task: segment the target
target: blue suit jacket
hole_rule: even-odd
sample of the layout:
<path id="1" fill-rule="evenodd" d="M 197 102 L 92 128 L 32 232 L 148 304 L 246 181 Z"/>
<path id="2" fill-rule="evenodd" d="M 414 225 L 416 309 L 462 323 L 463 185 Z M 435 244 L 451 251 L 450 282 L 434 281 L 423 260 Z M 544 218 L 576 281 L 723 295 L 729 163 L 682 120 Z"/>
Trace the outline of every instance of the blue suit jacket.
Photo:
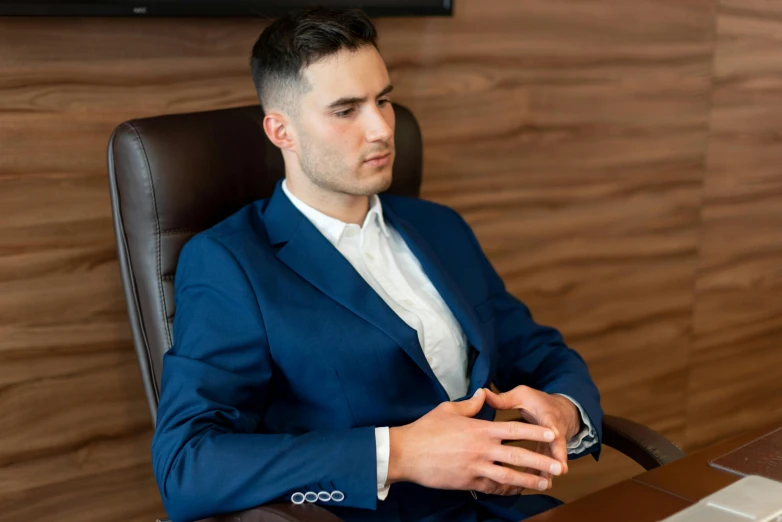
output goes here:
<path id="1" fill-rule="evenodd" d="M 327 239 L 293 205 L 278 185 L 272 197 L 254 203 L 187 242 L 180 256 L 175 285 L 174 345 L 164 358 L 161 396 L 152 451 L 155 474 L 168 515 L 179 522 L 274 502 L 289 502 L 293 492 L 343 491 L 343 502 L 317 502 L 348 520 L 471 520 L 475 502 L 469 492 L 436 490 L 409 483 L 394 484 L 386 501 L 377 501 L 375 426 L 400 426 L 416 420 L 449 398 L 426 361 L 415 332 L 389 308 Z M 472 350 L 469 393 L 494 382 L 503 391 L 524 384 L 546 392 L 568 394 L 580 403 L 601 435 L 602 414 L 597 390 L 582 359 L 565 345 L 558 331 L 534 323 L 526 306 L 508 293 L 465 221 L 450 208 L 418 199 L 381 195 L 385 219 L 400 233 L 463 328 Z M 479 494 L 480 502 L 500 505 L 508 499 Z M 477 417 L 492 420 L 495 411 L 486 406 Z M 587 451 L 598 455 L 598 443 Z"/>

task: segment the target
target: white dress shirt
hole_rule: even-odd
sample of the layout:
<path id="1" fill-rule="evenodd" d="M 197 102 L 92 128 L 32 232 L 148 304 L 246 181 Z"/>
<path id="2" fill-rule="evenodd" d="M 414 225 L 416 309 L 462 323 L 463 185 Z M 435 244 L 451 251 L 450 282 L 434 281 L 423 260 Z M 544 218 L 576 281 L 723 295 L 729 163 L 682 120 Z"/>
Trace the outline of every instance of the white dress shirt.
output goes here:
<path id="1" fill-rule="evenodd" d="M 362 226 L 346 223 L 326 215 L 303 202 L 290 192 L 284 179 L 282 185 L 283 191 L 290 200 L 348 261 L 369 285 L 400 318 L 416 331 L 426 359 L 451 400 L 465 397 L 469 387 L 467 339 L 458 322 L 399 233 L 385 222 L 379 197 L 374 194 L 370 199 L 370 206 Z M 378 498 L 383 501 L 388 493 L 387 479 L 390 448 L 389 427 L 377 427 L 375 431 L 376 441 Z M 567 396 L 578 408 L 585 428 L 567 444 L 569 453 L 579 453 L 597 442 L 596 433 L 585 412 L 575 400 Z"/>

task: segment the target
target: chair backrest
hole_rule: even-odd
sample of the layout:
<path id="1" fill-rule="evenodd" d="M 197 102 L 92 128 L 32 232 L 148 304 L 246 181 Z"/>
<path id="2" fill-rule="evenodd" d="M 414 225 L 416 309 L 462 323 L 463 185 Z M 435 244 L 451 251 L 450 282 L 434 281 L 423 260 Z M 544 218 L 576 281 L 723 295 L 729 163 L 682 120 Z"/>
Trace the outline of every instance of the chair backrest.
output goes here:
<path id="1" fill-rule="evenodd" d="M 175 312 L 174 281 L 179 253 L 186 242 L 194 235 L 209 228 L 253 201 L 270 196 L 277 181 L 285 175 L 281 151 L 270 143 L 262 128 L 263 112 L 259 105 L 238 108 L 137 119 L 123 123 L 114 130 L 108 144 L 108 165 L 111 199 L 119 263 L 134 343 L 153 420 L 156 415 L 163 355 L 172 345 L 172 325 Z M 417 197 L 419 193 L 422 169 L 422 143 L 419 127 L 410 110 L 395 104 L 396 124 L 395 138 L 396 156 L 390 193 Z"/>

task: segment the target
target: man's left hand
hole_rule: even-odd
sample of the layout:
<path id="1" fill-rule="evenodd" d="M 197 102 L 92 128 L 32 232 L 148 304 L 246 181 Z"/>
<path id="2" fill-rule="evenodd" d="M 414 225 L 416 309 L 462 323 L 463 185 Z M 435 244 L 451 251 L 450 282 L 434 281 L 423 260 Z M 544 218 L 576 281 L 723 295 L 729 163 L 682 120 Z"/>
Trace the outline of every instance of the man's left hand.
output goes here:
<path id="1" fill-rule="evenodd" d="M 563 474 L 567 472 L 567 442 L 580 431 L 581 423 L 580 413 L 574 403 L 564 396 L 545 393 L 526 386 L 519 386 L 509 391 L 497 394 L 486 388 L 486 403 L 498 410 L 518 409 L 524 421 L 549 428 L 555 433 L 556 439 L 550 443 L 538 443 L 537 451 L 552 457 L 561 463 L 563 467 Z M 551 485 L 551 476 L 546 476 L 549 480 Z"/>

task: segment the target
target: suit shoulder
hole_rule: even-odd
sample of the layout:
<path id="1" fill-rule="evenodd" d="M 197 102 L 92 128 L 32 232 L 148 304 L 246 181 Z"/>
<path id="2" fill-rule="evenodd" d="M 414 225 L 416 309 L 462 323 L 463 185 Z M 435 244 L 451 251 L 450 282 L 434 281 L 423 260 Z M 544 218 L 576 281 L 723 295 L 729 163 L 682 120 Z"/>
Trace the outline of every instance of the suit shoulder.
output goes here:
<path id="1" fill-rule="evenodd" d="M 263 238 L 267 238 L 260 211 L 268 200 L 262 199 L 246 205 L 233 214 L 207 229 L 194 235 L 186 244 L 183 250 L 192 249 L 199 245 L 218 244 L 232 252 L 246 244 L 264 244 Z"/>

